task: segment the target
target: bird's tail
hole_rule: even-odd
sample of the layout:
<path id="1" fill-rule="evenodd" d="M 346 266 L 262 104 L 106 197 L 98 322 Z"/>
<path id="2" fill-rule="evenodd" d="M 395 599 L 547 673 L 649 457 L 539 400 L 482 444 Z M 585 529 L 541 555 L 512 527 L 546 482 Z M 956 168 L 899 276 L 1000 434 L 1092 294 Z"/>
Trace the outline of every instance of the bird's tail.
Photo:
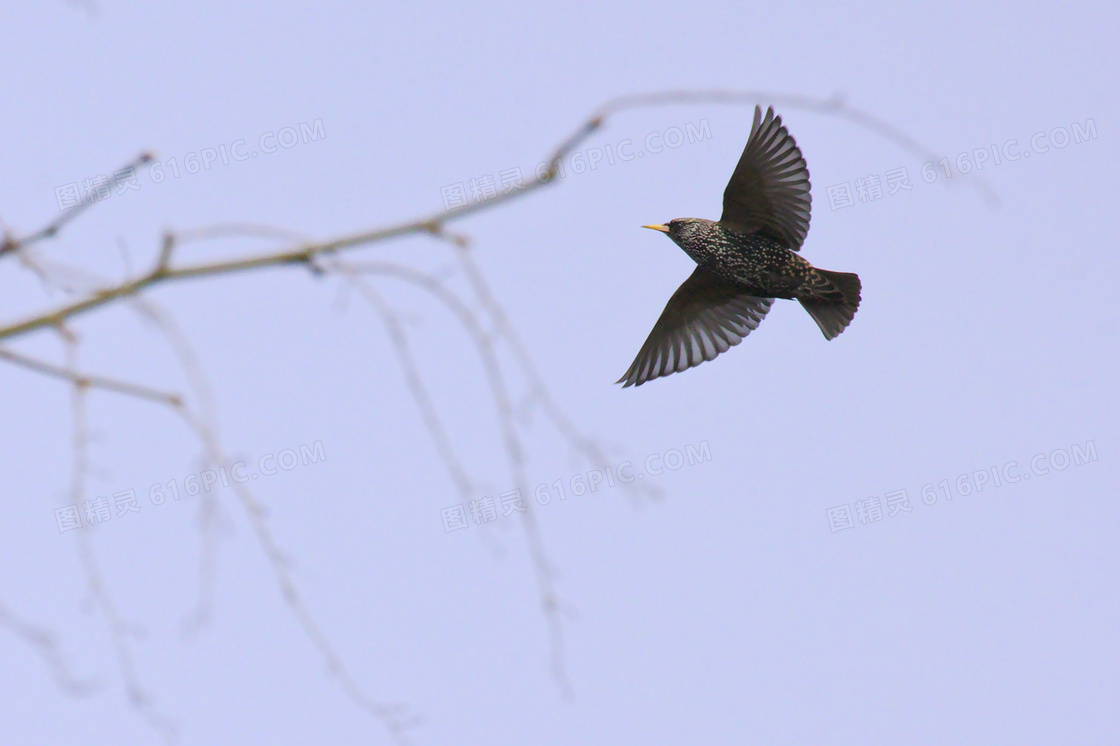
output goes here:
<path id="1" fill-rule="evenodd" d="M 851 323 L 860 303 L 861 282 L 855 273 L 845 273 L 816 269 L 820 278 L 814 285 L 811 295 L 797 298 L 801 304 L 817 324 L 826 338 L 830 340 L 836 337 Z"/>

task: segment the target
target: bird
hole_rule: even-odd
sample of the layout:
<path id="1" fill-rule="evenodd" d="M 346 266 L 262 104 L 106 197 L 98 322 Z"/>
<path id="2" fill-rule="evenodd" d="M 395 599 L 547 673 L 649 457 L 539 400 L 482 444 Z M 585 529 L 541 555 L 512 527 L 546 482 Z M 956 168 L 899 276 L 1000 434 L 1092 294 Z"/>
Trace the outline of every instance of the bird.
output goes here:
<path id="1" fill-rule="evenodd" d="M 750 136 L 723 195 L 723 211 L 719 221 L 696 218 L 677 218 L 663 224 L 641 226 L 664 233 L 698 264 L 694 271 L 673 294 L 627 372 L 617 382 L 625 388 L 685 370 L 711 360 L 736 345 L 760 324 L 776 299 L 796 299 L 816 323 L 827 340 L 835 338 L 851 323 L 861 300 L 861 284 L 857 274 L 818 269 L 798 254 L 809 229 L 811 206 L 809 171 L 798 145 L 770 106 L 763 117 L 761 107 L 756 105 Z"/>

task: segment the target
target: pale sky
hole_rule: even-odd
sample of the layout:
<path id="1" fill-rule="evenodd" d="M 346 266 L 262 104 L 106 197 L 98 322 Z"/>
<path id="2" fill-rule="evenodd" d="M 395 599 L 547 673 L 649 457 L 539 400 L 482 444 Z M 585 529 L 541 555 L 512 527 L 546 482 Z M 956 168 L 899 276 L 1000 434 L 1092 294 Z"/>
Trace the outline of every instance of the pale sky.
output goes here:
<path id="1" fill-rule="evenodd" d="M 665 237 L 639 227 L 677 217 L 719 217 L 721 195 L 749 132 L 753 105 L 700 102 L 619 112 L 578 148 L 559 184 L 455 223 L 560 411 L 604 452 L 593 464 L 555 428 L 508 344 L 497 342 L 540 536 L 560 599 L 568 699 L 549 668 L 552 645 L 525 530 L 507 494 L 516 488 L 485 367 L 457 313 L 419 286 L 381 275 L 367 280 L 396 318 L 470 487 L 461 493 L 411 391 L 389 326 L 346 280 L 293 267 L 165 285 L 144 294 L 176 320 L 212 390 L 221 445 L 240 469 L 308 611 L 364 694 L 424 717 L 407 735 L 416 744 L 814 743 L 818 744 L 1109 743 L 1120 729 L 1119 555 L 1115 165 L 1120 160 L 1115 7 L 1099 4 L 815 4 L 556 5 L 159 4 L 97 0 L 95 13 L 76 3 L 8 3 L 0 13 L 1 219 L 19 237 L 55 220 L 66 202 L 148 149 L 158 160 L 34 250 L 57 282 L 87 288 L 88 277 L 63 276 L 62 263 L 113 283 L 153 266 L 163 233 L 231 223 L 273 226 L 321 241 L 378 228 L 535 177 L 537 166 L 599 106 L 616 95 L 671 90 L 768 91 L 809 164 L 814 212 L 802 255 L 821 268 L 860 274 L 864 300 L 850 328 L 829 342 L 797 304 L 780 300 L 756 332 L 712 363 L 629 390 L 615 385 L 693 262 Z M 67 384 L 0 360 L 0 475 L 6 511 L 0 521 L 0 730 L 16 744 L 150 744 L 164 739 L 130 700 L 114 640 L 122 641 L 157 715 L 176 724 L 179 744 L 394 743 L 380 721 L 349 698 L 279 590 L 274 569 L 227 475 L 209 476 L 200 440 L 166 407 L 101 390 L 88 393 L 89 477 L 81 501 L 105 497 L 111 517 L 93 526 L 71 493 L 72 397 Z M 73 319 L 81 370 L 198 397 L 166 337 L 126 303 Z M 495 331 L 449 243 L 418 235 L 360 248 L 346 259 L 399 263 L 436 279 Z M 9 256 L 0 259 L 0 327 L 75 300 Z M 790 104 L 792 95 L 824 100 L 839 95 L 939 154 L 932 163 L 852 121 Z M 186 265 L 287 247 L 261 238 L 183 243 L 173 260 Z M 97 687 L 84 697 L 66 693 L 21 624 L 51 631 L 67 670 Z M 66 345 L 49 330 L 0 341 L 0 348 L 63 365 Z M 114 636 L 82 570 L 81 547 L 89 546 L 126 632 Z M 189 635 L 203 557 L 214 559 L 210 619 Z M 200 531 L 199 480 L 220 510 L 216 530 Z M 59 523 L 74 503 L 84 526 Z"/>

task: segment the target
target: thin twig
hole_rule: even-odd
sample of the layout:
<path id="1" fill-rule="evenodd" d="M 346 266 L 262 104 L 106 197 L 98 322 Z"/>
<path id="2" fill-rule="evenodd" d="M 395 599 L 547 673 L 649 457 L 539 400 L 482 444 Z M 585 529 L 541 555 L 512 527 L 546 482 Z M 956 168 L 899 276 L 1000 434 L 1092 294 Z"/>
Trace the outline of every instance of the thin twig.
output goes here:
<path id="1" fill-rule="evenodd" d="M 373 288 L 350 277 L 350 282 L 378 314 L 386 327 L 402 368 L 406 382 L 421 412 L 421 417 L 462 499 L 468 499 L 473 495 L 474 487 L 465 467 L 453 448 L 450 438 L 419 372 L 419 368 L 412 354 L 401 322 L 381 296 Z M 336 269 L 345 265 L 336 264 Z"/>
<path id="2" fill-rule="evenodd" d="M 205 241 L 221 238 L 259 238 L 291 243 L 307 243 L 311 241 L 309 237 L 297 231 L 267 225 L 250 223 L 224 223 L 179 231 L 176 235 L 177 244 Z"/>
<path id="3" fill-rule="evenodd" d="M 82 696 L 92 693 L 97 687 L 93 680 L 79 679 L 71 672 L 59 647 L 55 634 L 51 631 L 28 622 L 7 607 L 4 603 L 0 601 L 0 624 L 29 645 L 39 654 L 51 671 L 58 686 L 71 695 Z"/>
<path id="4" fill-rule="evenodd" d="M 9 234 L 4 235 L 0 245 L 0 258 L 9 253 L 14 252 L 56 235 L 64 226 L 100 200 L 82 200 L 77 204 L 63 211 L 59 216 L 37 231 L 25 237 L 17 238 Z M 113 190 L 129 175 L 129 171 L 150 162 L 155 157 L 149 152 L 143 152 L 120 169 L 116 170 L 106 186 L 107 190 Z"/>
<path id="5" fill-rule="evenodd" d="M 140 682 L 127 636 L 135 633 L 135 628 L 125 622 L 118 612 L 100 571 L 91 543 L 91 534 L 87 529 L 76 532 L 76 544 L 91 598 L 106 620 L 117 661 L 131 704 L 168 743 L 173 743 L 177 737 L 179 726 L 156 709 L 153 701 Z M 71 403 L 73 422 L 73 456 L 70 498 L 73 504 L 82 505 L 89 470 L 88 453 L 89 440 L 85 397 L 90 387 L 75 371 L 77 340 L 67 333 L 67 368 L 70 372 L 68 379 L 72 381 Z"/>
<path id="6" fill-rule="evenodd" d="M 143 318 L 153 324 L 168 343 L 186 376 L 197 403 L 198 418 L 214 438 L 218 438 L 218 419 L 213 392 L 199 359 L 188 338 L 171 314 L 154 301 L 137 295 L 131 304 Z M 221 513 L 216 494 L 206 491 L 200 498 L 198 509 L 198 521 L 201 543 L 198 576 L 198 597 L 193 611 L 184 622 L 183 631 L 191 635 L 208 621 L 211 609 L 217 558 L 217 534 Z"/>
<path id="7" fill-rule="evenodd" d="M 494 322 L 498 333 L 507 343 L 530 388 L 530 396 L 539 404 L 561 434 L 576 451 L 585 458 L 590 465 L 597 468 L 609 464 L 608 457 L 598 443 L 582 434 L 557 405 L 527 350 L 502 307 L 497 301 L 474 260 L 469 246 L 463 242 L 455 242 L 456 255 L 480 303 L 487 311 Z M 643 494 L 656 500 L 662 496 L 661 490 L 653 485 L 641 483 L 623 486 Z"/>
<path id="8" fill-rule="evenodd" d="M 256 499 L 246 485 L 234 482 L 232 487 L 247 516 L 258 541 L 265 554 L 284 599 L 293 612 L 302 628 L 322 657 L 330 673 L 336 677 L 351 700 L 374 715 L 382 724 L 396 742 L 405 746 L 410 743 L 406 732 L 423 721 L 421 717 L 409 713 L 406 706 L 398 704 L 390 705 L 374 699 L 361 688 L 304 602 L 290 572 L 287 558 L 274 538 L 266 520 L 265 509 Z M 186 424 L 196 433 L 205 448 L 212 464 L 228 464 L 230 460 L 226 457 L 216 439 L 203 422 L 185 408 L 178 408 Z"/>
<path id="9" fill-rule="evenodd" d="M 363 232 L 319 243 L 306 243 L 291 250 L 245 258 L 172 269 L 161 259 L 151 272 L 137 279 L 95 292 L 88 298 L 26 320 L 0 327 L 1 340 L 56 326 L 73 317 L 134 294 L 162 282 L 208 277 L 294 264 L 312 266 L 314 258 L 390 239 L 423 232 L 439 234 L 445 224 L 524 196 L 555 181 L 559 163 L 564 157 L 603 125 L 608 116 L 630 109 L 698 102 L 733 104 L 753 103 L 759 100 L 779 101 L 786 106 L 842 117 L 878 134 L 922 158 L 937 158 L 935 153 L 887 122 L 836 98 L 824 99 L 767 92 L 719 91 L 672 91 L 617 97 L 603 105 L 553 152 L 548 161 L 550 166 L 541 179 L 490 199 L 431 214 L 376 230 Z M 77 207 L 72 209 L 46 227 L 26 238 L 17 240 L 5 236 L 0 254 L 56 234 L 60 228 L 77 214 Z M 969 179 L 991 203 L 998 198 L 982 178 Z"/>
<path id="10" fill-rule="evenodd" d="M 599 108 L 596 115 L 603 118 L 625 110 L 658 106 L 703 103 L 714 103 L 734 105 L 749 105 L 770 103 L 794 109 L 800 109 L 842 118 L 881 136 L 924 161 L 936 161 L 941 155 L 883 119 L 860 108 L 849 104 L 838 94 L 830 99 L 763 91 L 715 90 L 682 90 L 623 95 L 610 100 Z M 999 196 L 983 176 L 973 173 L 963 181 L 972 185 L 982 196 L 990 208 L 999 205 Z"/>
<path id="11" fill-rule="evenodd" d="M 535 511 L 525 467 L 523 450 L 517 432 L 514 410 L 491 338 L 479 324 L 466 305 L 434 278 L 411 268 L 386 262 L 345 262 L 337 260 L 327 266 L 355 279 L 360 275 L 382 275 L 396 278 L 425 290 L 451 310 L 470 334 L 481 357 L 497 413 L 505 450 L 514 482 L 523 498 L 522 525 L 524 529 L 550 637 L 551 669 L 555 680 L 566 698 L 572 698 L 572 688 L 566 672 L 563 630 L 560 615 L 563 608 L 555 587 L 554 569 L 547 556 Z M 355 282 L 359 292 L 368 293 L 370 289 L 366 283 Z"/>
<path id="12" fill-rule="evenodd" d="M 379 316 L 389 335 L 410 392 L 420 411 L 422 421 L 432 438 L 442 462 L 463 502 L 471 501 L 475 494 L 475 487 L 455 449 L 430 395 L 408 341 L 404 324 L 384 299 L 371 287 L 367 287 L 361 294 L 366 302 Z M 482 542 L 495 557 L 504 557 L 505 550 L 499 541 L 488 532 L 479 533 Z M 352 279 L 345 287 L 356 287 Z M 430 275 L 431 279 L 438 282 L 435 275 Z M 319 266 L 320 271 L 328 271 L 323 267 Z"/>
<path id="13" fill-rule="evenodd" d="M 577 431 L 549 395 L 524 346 L 467 251 L 465 237 L 446 232 L 446 224 L 517 199 L 555 181 L 561 160 L 604 124 L 608 116 L 636 108 L 689 103 L 752 104 L 760 100 L 841 117 L 870 130 L 924 159 L 937 158 L 935 153 L 885 121 L 840 100 L 746 91 L 674 91 L 620 97 L 609 101 L 573 132 L 549 157 L 549 169 L 536 181 L 492 198 L 377 229 L 319 242 L 250 225 L 232 224 L 167 235 L 152 269 L 140 276 L 88 292 L 87 296 L 40 314 L 0 327 L 0 341 L 54 328 L 67 336 L 66 324 L 75 317 L 120 301 L 139 301 L 142 292 L 163 283 L 295 265 L 317 270 L 319 261 L 344 251 L 399 237 L 427 232 L 453 242 L 475 295 L 512 351 L 529 384 L 531 393 L 571 444 L 589 459 L 606 461 L 598 446 Z M 86 375 L 2 349 L 0 357 L 34 371 L 71 382 L 74 391 L 75 443 L 73 494 L 79 501 L 87 472 L 84 396 L 89 388 L 101 388 L 170 406 L 195 429 L 213 463 L 225 463 L 211 421 L 194 415 L 177 395 L 106 377 Z M 511 470 L 522 494 L 529 497 L 524 460 L 511 400 L 490 337 L 459 298 L 445 289 L 435 279 L 399 265 L 338 265 L 341 272 L 390 275 L 423 288 L 453 310 L 470 332 L 482 356 Z M 281 552 L 265 523 L 263 510 L 243 484 L 234 487 L 270 562 L 284 597 L 348 695 L 378 716 L 399 741 L 409 724 L 399 709 L 378 703 L 361 691 L 300 599 Z M 551 566 L 546 557 L 531 500 L 527 499 L 523 522 L 552 639 L 553 673 L 568 692 L 563 662 L 563 640 Z M 295 242 L 293 249 L 213 262 L 173 266 L 174 251 L 181 242 L 244 235 Z M 97 568 L 84 531 L 79 541 L 88 582 L 104 615 L 109 619 L 120 664 L 133 701 L 158 727 L 165 727 L 137 683 L 129 649 L 122 636 L 126 628 L 117 616 Z M 19 239 L 7 228 L 0 237 L 0 258 L 11 253 L 48 283 L 51 272 L 30 249 L 56 234 L 94 203 L 87 201 L 68 210 L 37 231 Z M 992 202 L 996 196 L 981 178 L 968 179 Z M 456 481 L 461 492 L 470 487 L 464 471 Z M 125 168 L 139 166 L 152 158 L 144 153 Z M 123 169 L 114 174 L 110 190 L 120 182 Z"/>
<path id="14" fill-rule="evenodd" d="M 176 394 L 109 377 L 77 373 L 70 369 L 35 359 L 0 347 L 0 358 L 27 369 L 69 382 L 80 388 L 97 388 L 122 394 L 141 399 L 178 407 L 182 402 L 181 396 Z"/>

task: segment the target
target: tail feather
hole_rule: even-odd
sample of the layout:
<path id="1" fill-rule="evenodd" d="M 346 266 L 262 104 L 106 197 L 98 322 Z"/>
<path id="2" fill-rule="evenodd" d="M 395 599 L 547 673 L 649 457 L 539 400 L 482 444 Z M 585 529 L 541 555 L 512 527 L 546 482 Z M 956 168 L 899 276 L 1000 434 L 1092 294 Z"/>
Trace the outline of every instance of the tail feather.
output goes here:
<path id="1" fill-rule="evenodd" d="M 830 340 L 836 337 L 851 323 L 860 303 L 861 282 L 855 273 L 843 273 L 816 269 L 822 280 L 814 287 L 812 296 L 797 298 L 801 304 L 817 324 L 826 338 Z"/>

